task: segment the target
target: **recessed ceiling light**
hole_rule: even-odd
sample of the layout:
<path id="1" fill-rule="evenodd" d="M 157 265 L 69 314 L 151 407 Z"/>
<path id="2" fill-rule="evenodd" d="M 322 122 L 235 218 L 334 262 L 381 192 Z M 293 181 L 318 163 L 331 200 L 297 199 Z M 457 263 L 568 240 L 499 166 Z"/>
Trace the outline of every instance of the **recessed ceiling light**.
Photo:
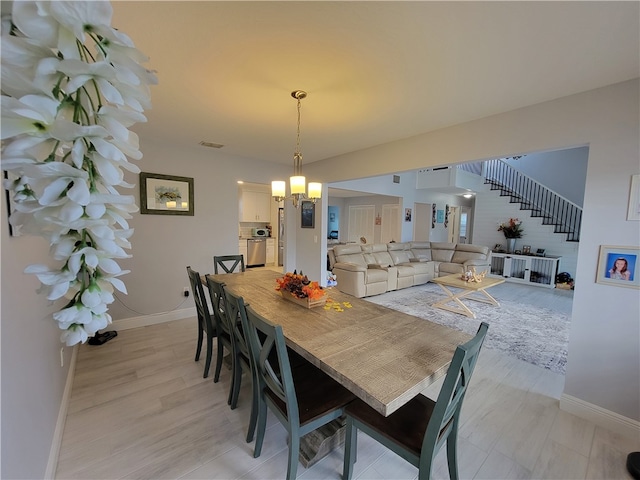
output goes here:
<path id="1" fill-rule="evenodd" d="M 224 147 L 224 145 L 211 142 L 210 142 L 203 141 L 199 142 L 199 145 L 212 148 L 220 148 Z"/>
<path id="2" fill-rule="evenodd" d="M 473 196 L 473 194 L 471 193 L 465 193 L 467 194 L 463 194 L 463 197 L 469 199 L 467 198 L 472 198 Z"/>

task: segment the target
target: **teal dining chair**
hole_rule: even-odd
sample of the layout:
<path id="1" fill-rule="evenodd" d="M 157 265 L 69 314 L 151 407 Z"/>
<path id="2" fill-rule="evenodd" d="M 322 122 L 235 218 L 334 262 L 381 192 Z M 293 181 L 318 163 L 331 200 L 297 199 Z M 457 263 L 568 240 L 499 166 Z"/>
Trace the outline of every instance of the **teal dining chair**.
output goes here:
<path id="1" fill-rule="evenodd" d="M 213 382 L 218 383 L 224 359 L 225 348 L 229 354 L 233 354 L 233 344 L 231 328 L 229 324 L 226 312 L 226 307 L 224 295 L 224 283 L 216 281 L 208 275 L 205 275 L 206 282 L 209 290 L 213 313 L 213 316 L 217 331 L 217 352 L 215 372 Z M 228 400 L 228 404 L 231 405 L 231 399 L 233 388 L 233 374 Z"/>
<path id="2" fill-rule="evenodd" d="M 245 332 L 256 369 L 256 378 L 259 391 L 257 431 L 253 457 L 260 457 L 265 433 L 268 407 L 285 427 L 288 433 L 289 452 L 286 479 L 291 480 L 296 478 L 300 448 L 300 440 L 302 436 L 342 416 L 345 406 L 355 399 L 354 395 L 312 364 L 308 362 L 298 365 L 295 369 L 291 367 L 282 327 L 270 323 L 247 305 L 246 310 Z"/>
<path id="3" fill-rule="evenodd" d="M 235 295 L 227 289 L 223 287 L 226 303 L 226 312 L 228 316 L 229 322 L 232 327 L 232 335 L 234 351 L 233 354 L 233 376 L 231 402 L 231 409 L 236 408 L 240 391 L 243 373 L 247 372 L 251 375 L 252 385 L 252 402 L 250 418 L 246 440 L 248 443 L 252 441 L 254 437 L 257 420 L 259 399 L 256 375 L 256 370 L 250 352 L 249 346 L 245 332 L 247 320 L 246 313 L 246 308 L 243 297 Z"/>
<path id="4" fill-rule="evenodd" d="M 475 337 L 466 343 L 457 347 L 436 402 L 420 394 L 386 418 L 360 400 L 356 400 L 346 407 L 346 430 L 343 480 L 351 479 L 353 468 L 357 453 L 357 431 L 360 430 L 379 442 L 419 469 L 418 480 L 431 479 L 434 458 L 446 441 L 448 467 L 451 480 L 459 479 L 457 460 L 457 436 L 461 407 L 484 340 L 489 326 L 486 322 L 482 322 Z"/>
<path id="5" fill-rule="evenodd" d="M 245 264 L 243 255 L 227 255 L 223 256 L 213 256 L 214 264 L 214 273 L 217 274 L 219 273 L 219 267 L 226 273 L 233 273 L 238 271 L 243 272 L 245 271 Z"/>
<path id="6" fill-rule="evenodd" d="M 205 334 L 206 335 L 207 343 L 207 348 L 203 378 L 207 378 L 209 373 L 212 356 L 213 342 L 213 338 L 217 336 L 217 329 L 212 321 L 201 280 L 199 273 L 187 266 L 187 270 L 196 309 L 198 324 L 198 336 L 195 361 L 199 361 Z"/>

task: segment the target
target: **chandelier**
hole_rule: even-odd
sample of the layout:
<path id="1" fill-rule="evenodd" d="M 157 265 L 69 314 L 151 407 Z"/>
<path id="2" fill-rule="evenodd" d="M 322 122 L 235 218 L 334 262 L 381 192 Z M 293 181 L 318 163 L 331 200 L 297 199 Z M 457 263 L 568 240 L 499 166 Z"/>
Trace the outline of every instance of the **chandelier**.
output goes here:
<path id="1" fill-rule="evenodd" d="M 292 200 L 294 207 L 298 207 L 302 199 L 309 198 L 314 204 L 317 199 L 321 198 L 322 184 L 315 182 L 309 182 L 309 192 L 307 197 L 306 188 L 306 179 L 302 174 L 302 154 L 300 151 L 300 120 L 301 100 L 307 97 L 307 92 L 300 90 L 295 90 L 290 95 L 297 100 L 297 128 L 296 147 L 293 158 L 294 162 L 294 169 L 293 176 L 290 177 L 290 188 L 291 196 L 286 198 L 286 185 L 285 181 L 272 181 L 272 196 L 277 203 L 288 198 Z"/>

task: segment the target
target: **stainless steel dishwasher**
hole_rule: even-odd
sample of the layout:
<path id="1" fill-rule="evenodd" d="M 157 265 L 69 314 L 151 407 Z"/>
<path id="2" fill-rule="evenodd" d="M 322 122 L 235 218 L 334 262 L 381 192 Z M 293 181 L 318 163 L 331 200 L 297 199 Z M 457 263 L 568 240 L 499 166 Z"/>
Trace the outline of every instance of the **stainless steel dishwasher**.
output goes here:
<path id="1" fill-rule="evenodd" d="M 247 240 L 247 267 L 265 266 L 266 261 L 266 238 L 252 238 Z"/>

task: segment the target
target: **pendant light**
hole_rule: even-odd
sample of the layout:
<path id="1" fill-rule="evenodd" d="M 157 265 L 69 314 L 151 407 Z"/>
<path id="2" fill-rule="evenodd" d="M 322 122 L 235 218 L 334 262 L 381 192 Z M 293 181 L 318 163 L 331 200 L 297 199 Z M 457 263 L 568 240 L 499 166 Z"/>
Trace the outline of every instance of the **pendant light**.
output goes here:
<path id="1" fill-rule="evenodd" d="M 288 198 L 292 200 L 294 207 L 298 208 L 302 199 L 309 198 L 314 204 L 317 199 L 321 198 L 322 184 L 315 182 L 310 182 L 308 197 L 306 190 L 306 179 L 302 173 L 302 154 L 300 151 L 300 122 L 301 100 L 307 97 L 307 92 L 300 90 L 296 90 L 291 93 L 292 97 L 297 100 L 297 128 L 296 147 L 293 158 L 294 162 L 294 167 L 293 176 L 290 177 L 290 197 L 286 197 L 286 185 L 284 181 L 272 181 L 272 196 L 277 203 Z"/>

